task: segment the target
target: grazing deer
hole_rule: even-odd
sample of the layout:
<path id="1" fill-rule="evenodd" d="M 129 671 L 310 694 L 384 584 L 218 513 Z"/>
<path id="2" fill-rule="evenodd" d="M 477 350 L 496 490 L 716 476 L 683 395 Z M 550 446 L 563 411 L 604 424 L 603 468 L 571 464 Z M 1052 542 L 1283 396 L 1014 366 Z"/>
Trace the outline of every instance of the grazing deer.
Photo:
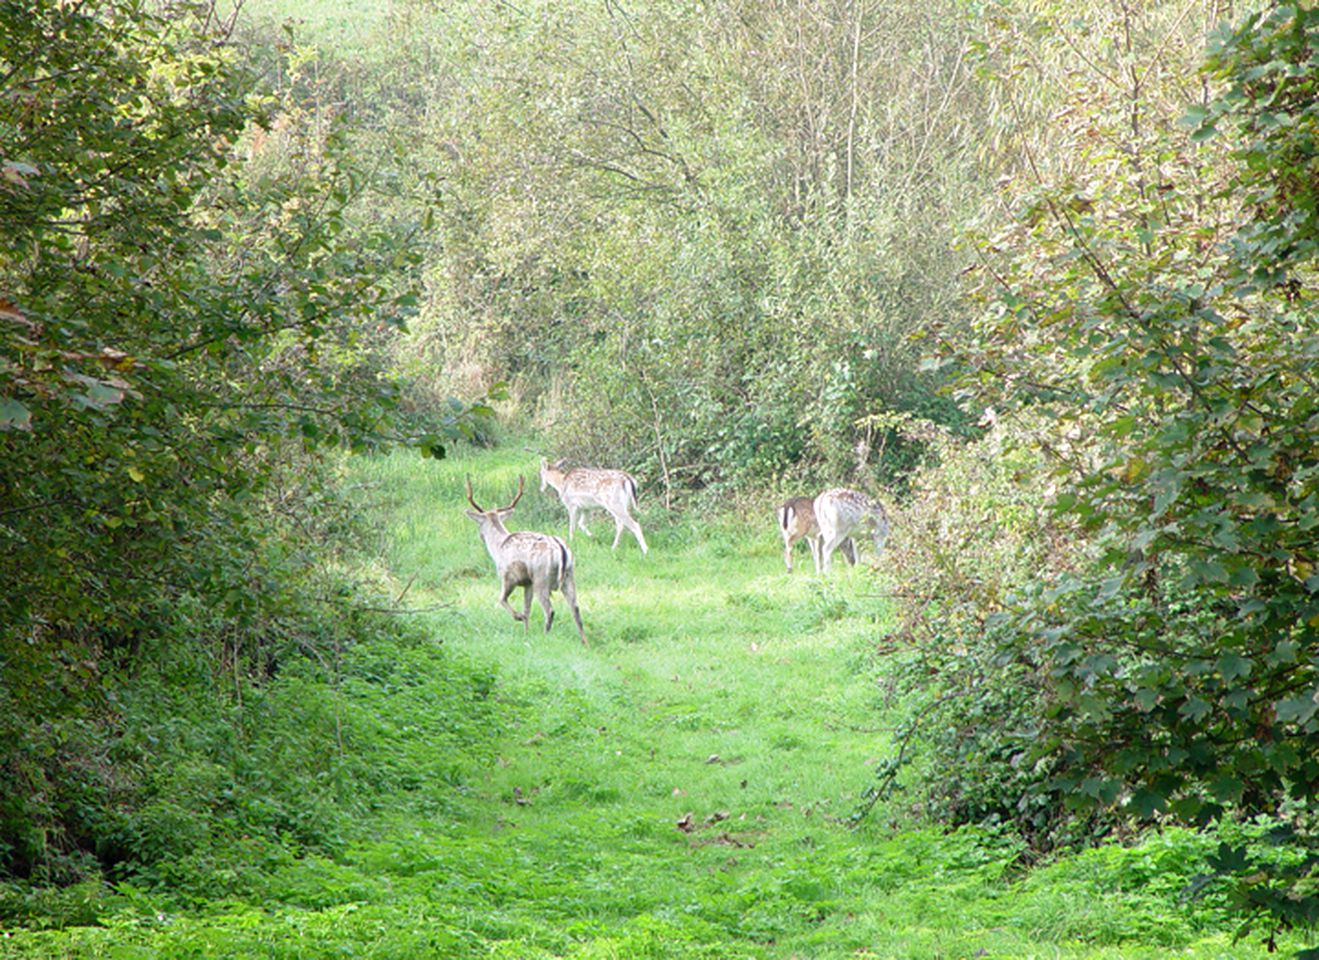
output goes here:
<path id="1" fill-rule="evenodd" d="M 550 599 L 551 590 L 559 589 L 569 604 L 583 644 L 587 644 L 575 594 L 574 559 L 568 547 L 559 537 L 528 531 L 508 532 L 503 522 L 511 513 L 524 492 L 524 478 L 520 475 L 518 491 L 509 506 L 486 511 L 474 500 L 470 476 L 466 480 L 467 497 L 473 509 L 464 512 L 477 523 L 480 535 L 495 564 L 502 583 L 500 604 L 528 629 L 533 592 L 545 614 L 545 633 L 549 632 L 555 616 Z M 508 602 L 509 595 L 518 586 L 524 587 L 524 610 L 519 614 Z"/>
<path id="2" fill-rule="evenodd" d="M 633 477 L 621 470 L 581 468 L 564 469 L 566 461 L 561 459 L 552 464 L 542 457 L 540 469 L 541 487 L 542 493 L 549 485 L 555 489 L 569 514 L 568 539 L 572 539 L 575 526 L 587 536 L 591 536 L 578 512 L 591 507 L 603 507 L 613 518 L 617 527 L 613 548 L 617 549 L 624 527 L 630 530 L 636 539 L 644 556 L 649 550 L 640 526 L 630 514 L 629 508 L 636 506 L 636 483 Z"/>
<path id="3" fill-rule="evenodd" d="M 806 539 L 818 572 L 819 566 L 820 529 L 816 519 L 813 499 L 809 497 L 794 497 L 783 503 L 777 510 L 779 528 L 784 540 L 784 560 L 788 572 L 792 571 L 792 548 L 798 540 Z M 855 543 L 848 537 L 840 545 L 844 555 L 853 566 L 856 562 Z"/>
<path id="4" fill-rule="evenodd" d="M 830 572 L 832 554 L 853 531 L 870 530 L 877 555 L 882 550 L 890 531 L 889 521 L 881 504 L 861 492 L 843 488 L 835 488 L 818 495 L 813 505 L 820 532 L 819 552 L 817 558 L 817 572 Z"/>

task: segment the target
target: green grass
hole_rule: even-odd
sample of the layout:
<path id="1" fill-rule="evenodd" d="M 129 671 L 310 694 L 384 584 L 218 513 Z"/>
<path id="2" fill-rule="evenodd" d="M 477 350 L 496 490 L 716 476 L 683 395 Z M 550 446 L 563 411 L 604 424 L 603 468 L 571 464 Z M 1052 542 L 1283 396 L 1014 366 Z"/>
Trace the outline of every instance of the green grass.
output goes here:
<path id="1" fill-rule="evenodd" d="M 360 504 L 383 519 L 381 567 L 414 608 L 440 608 L 417 617 L 425 636 L 417 645 L 357 649 L 346 664 L 347 738 L 364 772 L 389 784 L 331 858 L 235 851 L 230 869 L 248 871 L 223 899 L 183 901 L 166 890 L 121 889 L 89 907 L 97 925 L 71 920 L 62 930 L 8 930 L 0 939 L 0 957 L 105 957 L 910 958 L 1242 958 L 1266 955 L 1251 943 L 1232 944 L 1223 920 L 1206 905 L 1181 906 L 1177 893 L 1211 839 L 1174 831 L 1134 849 L 1106 848 L 1019 875 L 1013 842 L 981 832 L 892 831 L 878 817 L 853 830 L 845 824 L 886 745 L 879 663 L 868 654 L 889 618 L 872 568 L 839 568 L 829 580 L 784 571 L 770 510 L 758 525 L 686 516 L 666 526 L 644 500 L 641 515 L 652 550 L 644 559 L 628 535 L 614 554 L 607 523 L 595 522 L 596 540 L 576 539 L 579 595 L 590 647 L 583 649 L 567 617 L 545 636 L 537 608 L 528 632 L 497 606 L 493 566 L 464 513 L 463 476 L 471 473 L 481 502 L 507 501 L 523 471 L 531 484 L 510 527 L 564 533 L 567 517 L 551 495 L 536 491 L 533 458 L 513 448 L 434 463 L 409 455 L 351 463 L 347 477 Z"/>
<path id="2" fill-rule="evenodd" d="M 286 27 L 292 30 L 293 37 L 301 44 L 311 44 L 344 56 L 363 53 L 381 44 L 392 6 L 383 0 L 335 0 L 331 3 L 305 0 L 245 0 L 241 14 L 244 23 L 258 27 L 269 36 L 277 36 Z"/>

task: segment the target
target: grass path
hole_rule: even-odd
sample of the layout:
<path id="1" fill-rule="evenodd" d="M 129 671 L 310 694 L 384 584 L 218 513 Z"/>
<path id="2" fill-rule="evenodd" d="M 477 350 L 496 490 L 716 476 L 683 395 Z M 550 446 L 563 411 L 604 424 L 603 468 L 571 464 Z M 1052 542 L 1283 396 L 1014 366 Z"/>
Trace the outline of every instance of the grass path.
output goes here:
<path id="1" fill-rule="evenodd" d="M 531 484 L 510 527 L 563 533 L 567 521 L 552 492 L 536 493 L 533 457 L 515 449 L 420 468 L 414 460 L 375 461 L 366 479 L 389 507 L 391 564 L 397 577 L 418 575 L 412 590 L 456 605 L 436 623 L 447 645 L 493 670 L 511 713 L 489 765 L 472 777 L 475 804 L 463 837 L 472 865 L 462 884 L 501 880 L 490 896 L 486 945 L 514 956 L 806 957 L 1163 956 L 1186 931 L 1161 902 L 1152 910 L 1138 891 L 1073 889 L 1067 881 L 1010 886 L 1002 880 L 1011 851 L 972 835 L 886 834 L 878 823 L 851 830 L 846 823 L 885 745 L 883 695 L 869 653 L 888 615 L 871 570 L 841 568 L 827 582 L 812 575 L 803 547 L 797 573 L 786 574 L 770 510 L 761 529 L 682 522 L 647 529 L 651 553 L 644 559 L 629 536 L 611 553 L 608 521 L 595 523 L 596 540 L 577 539 L 578 589 L 591 648 L 581 648 L 565 615 L 545 637 L 537 610 L 528 633 L 497 606 L 493 567 L 463 510 L 462 475 L 475 473 L 478 501 L 507 502 L 522 471 Z M 1242 956 L 1242 945 L 1203 941 L 1195 956 Z"/>
<path id="2" fill-rule="evenodd" d="M 725 531 L 698 538 L 678 530 L 653 530 L 651 556 L 643 558 L 630 536 L 611 554 L 606 523 L 595 523 L 596 541 L 577 538 L 578 587 L 591 648 L 583 649 L 565 616 L 546 637 L 537 610 L 529 633 L 496 606 L 496 580 L 473 525 L 463 514 L 462 472 L 475 469 L 480 502 L 507 501 L 528 458 L 498 454 L 436 467 L 421 481 L 411 465 L 382 461 L 371 479 L 393 507 L 392 562 L 398 572 L 418 572 L 413 591 L 454 600 L 450 646 L 493 669 L 510 712 L 510 725 L 490 764 L 472 783 L 482 800 L 473 838 L 485 863 L 492 858 L 518 865 L 526 888 L 503 907 L 513 921 L 562 912 L 575 933 L 547 949 L 564 950 L 587 929 L 604 938 L 717 941 L 720 955 L 761 955 L 789 930 L 826 941 L 857 920 L 836 904 L 838 872 L 872 873 L 836 821 L 848 817 L 883 739 L 875 731 L 877 689 L 859 668 L 882 611 L 879 600 L 844 599 L 842 589 L 784 573 L 771 529 L 748 553 Z M 517 510 L 515 527 L 563 531 L 564 517 L 556 501 L 531 489 Z"/>
<path id="3" fill-rule="evenodd" d="M 409 647 L 352 650 L 343 688 L 350 752 L 390 767 L 394 782 L 333 856 L 289 856 L 251 865 L 244 891 L 178 908 L 149 893 L 120 889 L 119 906 L 94 927 L 0 932 L 0 957 L 214 958 L 425 957 L 592 958 L 911 958 L 1245 958 L 1266 955 L 1251 944 L 1232 944 L 1213 919 L 1177 906 L 1188 854 L 1210 842 L 1175 833 L 1133 850 L 1100 849 L 1017 878 L 1012 845 L 977 833 L 895 832 L 875 820 L 852 829 L 846 823 L 886 744 L 883 668 L 870 654 L 888 614 L 872 570 L 840 568 L 826 581 L 804 568 L 787 575 L 769 509 L 762 524 L 662 522 L 661 511 L 643 501 L 649 558 L 628 537 L 615 554 L 598 519 L 595 541 L 577 539 L 578 587 L 590 648 L 582 648 L 566 615 L 545 637 L 537 607 L 528 633 L 497 606 L 493 566 L 464 510 L 463 476 L 473 474 L 481 502 L 508 501 L 521 470 L 531 483 L 510 527 L 564 532 L 567 518 L 555 500 L 536 491 L 533 455 L 509 447 L 434 463 L 406 455 L 352 463 L 347 476 L 365 510 L 382 512 L 382 570 L 415 608 L 441 607 L 420 620 L 429 641 Z"/>

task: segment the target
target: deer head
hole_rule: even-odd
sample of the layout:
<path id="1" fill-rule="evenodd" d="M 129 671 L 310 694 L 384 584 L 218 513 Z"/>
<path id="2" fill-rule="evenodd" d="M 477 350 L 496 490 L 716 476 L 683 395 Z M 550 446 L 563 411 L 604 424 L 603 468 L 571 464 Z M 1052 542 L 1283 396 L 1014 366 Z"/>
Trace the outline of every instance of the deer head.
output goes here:
<path id="1" fill-rule="evenodd" d="M 503 522 L 512 512 L 523 494 L 525 486 L 524 476 L 519 475 L 518 492 L 510 503 L 505 507 L 486 510 L 475 501 L 470 476 L 466 476 L 466 488 L 467 498 L 473 509 L 464 511 L 470 518 L 477 522 L 483 535 L 487 529 L 493 529 L 499 532 L 508 532 L 504 529 Z"/>

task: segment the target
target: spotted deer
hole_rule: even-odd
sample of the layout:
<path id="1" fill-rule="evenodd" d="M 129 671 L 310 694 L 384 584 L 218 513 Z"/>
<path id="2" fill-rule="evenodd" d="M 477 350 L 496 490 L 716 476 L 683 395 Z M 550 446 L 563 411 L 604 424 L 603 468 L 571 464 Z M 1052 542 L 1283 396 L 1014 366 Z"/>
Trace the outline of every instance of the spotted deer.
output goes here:
<path id="1" fill-rule="evenodd" d="M 473 509 L 464 512 L 478 524 L 479 533 L 495 564 L 501 583 L 500 604 L 528 629 L 533 593 L 545 613 L 545 633 L 550 631 L 554 618 L 550 595 L 553 590 L 560 590 L 569 605 L 583 643 L 587 644 L 576 599 L 573 556 L 567 545 L 559 537 L 528 531 L 509 532 L 503 524 L 524 493 L 525 480 L 519 475 L 518 492 L 507 507 L 485 510 L 474 499 L 470 477 L 466 482 L 467 498 Z M 524 587 L 524 610 L 519 614 L 508 602 L 509 595 L 518 586 Z"/>
<path id="2" fill-rule="evenodd" d="M 805 539 L 808 543 L 817 572 L 819 568 L 820 529 L 816 519 L 813 498 L 800 496 L 789 499 L 780 506 L 777 511 L 779 529 L 784 540 L 784 560 L 788 572 L 793 571 L 792 550 L 796 542 Z M 845 556 L 853 566 L 856 562 L 855 543 L 848 537 L 840 546 Z"/>
<path id="3" fill-rule="evenodd" d="M 877 553 L 881 552 L 890 532 L 890 525 L 885 511 L 879 502 L 857 491 L 844 488 L 833 488 L 819 495 L 813 505 L 820 532 L 819 552 L 817 558 L 817 572 L 830 572 L 832 553 L 855 531 L 870 533 Z"/>
<path id="4" fill-rule="evenodd" d="M 594 507 L 602 507 L 613 517 L 616 527 L 613 549 L 617 548 L 624 528 L 629 529 L 636 539 L 643 554 L 649 551 L 639 523 L 630 515 L 629 508 L 636 506 L 636 483 L 633 477 L 620 470 L 586 468 L 581 467 L 565 469 L 566 460 L 560 459 L 552 464 L 542 457 L 540 471 L 542 493 L 549 486 L 555 489 L 569 514 L 568 539 L 572 539 L 574 527 L 591 536 L 580 515 L 583 510 Z"/>

